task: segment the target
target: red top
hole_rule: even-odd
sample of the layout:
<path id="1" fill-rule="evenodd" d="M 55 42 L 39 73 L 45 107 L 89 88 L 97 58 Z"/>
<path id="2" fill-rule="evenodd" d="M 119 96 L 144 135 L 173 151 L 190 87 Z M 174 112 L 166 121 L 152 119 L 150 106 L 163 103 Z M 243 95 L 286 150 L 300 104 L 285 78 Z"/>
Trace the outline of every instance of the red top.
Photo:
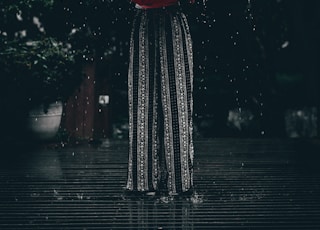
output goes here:
<path id="1" fill-rule="evenodd" d="M 131 1 L 137 4 L 142 8 L 145 9 L 156 8 L 160 8 L 168 6 L 177 4 L 180 1 L 178 0 L 133 0 Z M 194 3 L 195 0 L 190 0 L 190 3 Z"/>

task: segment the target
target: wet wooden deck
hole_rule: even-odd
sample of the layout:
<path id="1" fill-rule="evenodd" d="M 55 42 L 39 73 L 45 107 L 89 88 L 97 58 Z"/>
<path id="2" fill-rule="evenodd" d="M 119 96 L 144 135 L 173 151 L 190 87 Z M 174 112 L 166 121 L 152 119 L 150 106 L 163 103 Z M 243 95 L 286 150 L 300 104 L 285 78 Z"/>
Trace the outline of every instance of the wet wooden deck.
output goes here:
<path id="1" fill-rule="evenodd" d="M 258 139 L 214 139 L 195 142 L 196 155 L 194 180 L 197 192 L 203 197 L 203 203 L 196 204 L 183 200 L 176 200 L 166 204 L 157 200 L 141 199 L 128 200 L 122 198 L 122 189 L 125 184 L 126 175 L 127 143 L 123 141 L 111 141 L 95 146 L 88 145 L 55 149 L 47 148 L 32 149 L 28 148 L 16 148 L 12 145 L 9 150 L 1 149 L 0 185 L 0 230 L 33 229 L 79 229 L 84 230 L 113 229 L 274 229 L 320 230 L 320 192 L 319 145 L 317 141 L 274 140 Z"/>

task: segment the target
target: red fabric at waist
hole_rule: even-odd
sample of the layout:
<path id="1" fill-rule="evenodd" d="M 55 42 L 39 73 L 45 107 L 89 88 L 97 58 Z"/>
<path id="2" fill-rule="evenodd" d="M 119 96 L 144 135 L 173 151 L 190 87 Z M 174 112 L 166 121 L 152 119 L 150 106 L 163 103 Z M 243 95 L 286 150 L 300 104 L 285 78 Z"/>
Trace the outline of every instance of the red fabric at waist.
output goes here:
<path id="1" fill-rule="evenodd" d="M 139 5 L 139 7 L 143 8 L 144 9 L 150 9 L 166 7 L 168 6 L 175 5 L 178 3 L 178 0 L 131 0 L 135 3 Z"/>

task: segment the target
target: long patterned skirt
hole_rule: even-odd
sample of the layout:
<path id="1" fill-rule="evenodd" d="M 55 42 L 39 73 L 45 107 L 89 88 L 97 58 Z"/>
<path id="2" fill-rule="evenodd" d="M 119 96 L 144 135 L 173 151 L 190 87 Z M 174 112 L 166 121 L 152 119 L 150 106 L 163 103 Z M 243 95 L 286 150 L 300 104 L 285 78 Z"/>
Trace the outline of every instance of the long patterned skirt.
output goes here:
<path id="1" fill-rule="evenodd" d="M 129 152 L 127 190 L 132 191 L 140 191 L 145 192 L 149 191 L 166 190 L 170 195 L 189 191 L 193 188 L 193 166 L 194 152 L 192 135 L 193 131 L 192 115 L 193 111 L 193 63 L 192 42 L 186 17 L 178 7 L 170 7 L 165 9 L 137 10 L 133 25 L 131 37 L 128 79 L 129 119 Z"/>

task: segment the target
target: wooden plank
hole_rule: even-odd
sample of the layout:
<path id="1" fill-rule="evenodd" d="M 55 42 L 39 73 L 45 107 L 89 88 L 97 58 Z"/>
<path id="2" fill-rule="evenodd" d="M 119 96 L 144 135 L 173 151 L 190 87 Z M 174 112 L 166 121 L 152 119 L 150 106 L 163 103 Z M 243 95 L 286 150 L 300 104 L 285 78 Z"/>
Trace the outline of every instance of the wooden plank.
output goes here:
<path id="1" fill-rule="evenodd" d="M 111 141 L 109 146 L 82 146 L 59 149 L 50 149 L 26 150 L 21 154 L 1 158 L 0 165 L 0 229 L 8 230 L 15 229 L 205 229 L 293 229 L 316 230 L 320 229 L 320 170 L 310 169 L 308 162 L 313 161 L 318 164 L 318 158 L 296 149 L 297 144 L 294 140 L 232 139 L 217 139 L 196 141 L 195 182 L 196 191 L 203 197 L 203 203 L 195 204 L 187 200 L 174 200 L 167 204 L 157 199 L 143 199 L 139 197 L 125 200 L 122 191 L 126 179 L 127 141 Z M 302 154 L 310 159 L 302 161 Z"/>

